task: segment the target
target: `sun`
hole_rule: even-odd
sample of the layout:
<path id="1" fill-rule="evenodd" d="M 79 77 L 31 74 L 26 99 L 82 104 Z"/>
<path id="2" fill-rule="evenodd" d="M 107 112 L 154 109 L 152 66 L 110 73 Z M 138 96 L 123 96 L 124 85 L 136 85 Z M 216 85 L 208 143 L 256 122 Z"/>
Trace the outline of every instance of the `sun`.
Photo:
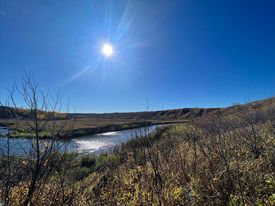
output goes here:
<path id="1" fill-rule="evenodd" d="M 112 56 L 114 51 L 113 50 L 113 46 L 110 44 L 108 43 L 106 43 L 102 45 L 102 47 L 101 51 L 105 57 L 109 57 Z"/>

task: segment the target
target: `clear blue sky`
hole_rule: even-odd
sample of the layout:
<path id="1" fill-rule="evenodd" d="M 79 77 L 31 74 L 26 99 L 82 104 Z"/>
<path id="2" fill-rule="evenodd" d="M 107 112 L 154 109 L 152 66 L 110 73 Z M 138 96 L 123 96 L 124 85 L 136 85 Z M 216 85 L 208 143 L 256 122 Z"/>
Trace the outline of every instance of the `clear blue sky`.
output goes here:
<path id="1" fill-rule="evenodd" d="M 131 1 L 77 0 L 46 0 L 0 0 L 0 69 L 1 73 L 0 90 L 0 99 L 4 99 L 6 94 L 6 88 L 22 77 L 25 71 L 33 73 L 39 82 L 42 89 L 48 89 L 53 93 L 60 91 L 64 99 L 70 98 L 71 110 L 87 112 L 136 111 L 146 110 L 146 99 L 149 98 L 149 107 L 153 110 L 186 107 L 221 107 L 230 105 L 238 102 L 243 103 L 245 99 L 254 100 L 275 96 L 275 1 L 260 0 L 207 0 L 135 0 Z M 104 57 L 99 48 L 106 42 L 114 45 L 114 55 L 108 58 Z"/>

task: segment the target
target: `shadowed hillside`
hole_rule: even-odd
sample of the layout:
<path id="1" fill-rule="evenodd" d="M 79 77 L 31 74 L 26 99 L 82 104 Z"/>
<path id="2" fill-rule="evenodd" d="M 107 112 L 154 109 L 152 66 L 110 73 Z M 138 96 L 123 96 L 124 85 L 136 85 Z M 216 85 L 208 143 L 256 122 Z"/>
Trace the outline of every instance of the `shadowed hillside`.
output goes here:
<path id="1" fill-rule="evenodd" d="M 183 120 L 195 118 L 206 115 L 207 114 L 212 113 L 215 111 L 220 110 L 216 108 L 209 108 L 211 109 L 203 108 L 184 108 L 182 109 L 178 109 L 168 110 L 158 111 L 140 112 L 118 113 L 113 113 L 93 114 L 94 113 L 88 114 L 69 114 L 70 117 L 85 118 L 90 117 L 88 118 L 111 119 L 132 119 L 143 120 L 141 119 L 150 120 Z"/>

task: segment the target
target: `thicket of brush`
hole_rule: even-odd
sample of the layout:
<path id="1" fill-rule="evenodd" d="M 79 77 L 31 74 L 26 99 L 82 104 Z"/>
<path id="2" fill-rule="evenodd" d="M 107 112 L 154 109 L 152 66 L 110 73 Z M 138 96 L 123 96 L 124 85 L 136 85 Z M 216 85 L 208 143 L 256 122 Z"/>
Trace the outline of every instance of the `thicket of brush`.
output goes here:
<path id="1" fill-rule="evenodd" d="M 35 205 L 275 205 L 275 110 L 269 109 L 264 111 L 252 111 L 242 116 L 217 116 L 206 119 L 201 119 L 187 125 L 180 125 L 158 129 L 154 134 L 135 138 L 116 149 L 114 153 L 92 157 L 88 156 L 80 158 L 74 155 L 57 155 L 51 159 L 52 164 L 46 164 L 52 168 L 47 178 L 42 179 L 31 201 Z M 10 167 L 17 167 L 18 176 L 25 176 L 25 179 L 15 178 L 9 189 L 10 196 L 9 205 L 17 205 L 24 202 L 25 193 L 24 189 L 28 183 L 27 173 L 21 174 L 24 164 L 24 160 L 16 160 Z M 3 177 L 0 186 L 5 189 Z M 2 198 L 6 191 L 2 188 Z M 6 160 L 1 160 L 2 167 Z"/>
<path id="2" fill-rule="evenodd" d="M 202 119 L 187 126 L 179 126 L 160 130 L 153 136 L 136 138 L 122 146 L 120 157 L 123 163 L 105 175 L 93 190 L 93 203 L 101 205 L 223 205 L 275 205 L 275 111 L 270 109 L 266 111 L 250 112 L 241 117 L 226 116 L 228 117 L 216 116 L 210 119 Z"/>

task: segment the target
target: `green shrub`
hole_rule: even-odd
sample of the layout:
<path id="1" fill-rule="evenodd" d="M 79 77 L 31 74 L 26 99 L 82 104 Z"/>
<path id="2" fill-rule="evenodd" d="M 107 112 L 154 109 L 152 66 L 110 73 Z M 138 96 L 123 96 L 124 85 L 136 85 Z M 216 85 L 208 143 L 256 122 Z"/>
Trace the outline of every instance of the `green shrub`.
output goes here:
<path id="1" fill-rule="evenodd" d="M 113 154 L 102 154 L 98 156 L 96 160 L 96 170 L 101 170 L 99 171 L 115 166 L 119 161 L 119 159 L 117 155 Z"/>
<path id="2" fill-rule="evenodd" d="M 90 168 L 94 169 L 96 165 L 96 158 L 92 156 L 85 156 L 81 158 L 80 163 L 80 167 L 83 167 Z"/>
<path id="3" fill-rule="evenodd" d="M 79 167 L 81 168 L 77 168 L 75 172 L 75 178 L 76 180 L 80 180 L 86 177 L 91 173 L 91 169 L 86 167 Z"/>

